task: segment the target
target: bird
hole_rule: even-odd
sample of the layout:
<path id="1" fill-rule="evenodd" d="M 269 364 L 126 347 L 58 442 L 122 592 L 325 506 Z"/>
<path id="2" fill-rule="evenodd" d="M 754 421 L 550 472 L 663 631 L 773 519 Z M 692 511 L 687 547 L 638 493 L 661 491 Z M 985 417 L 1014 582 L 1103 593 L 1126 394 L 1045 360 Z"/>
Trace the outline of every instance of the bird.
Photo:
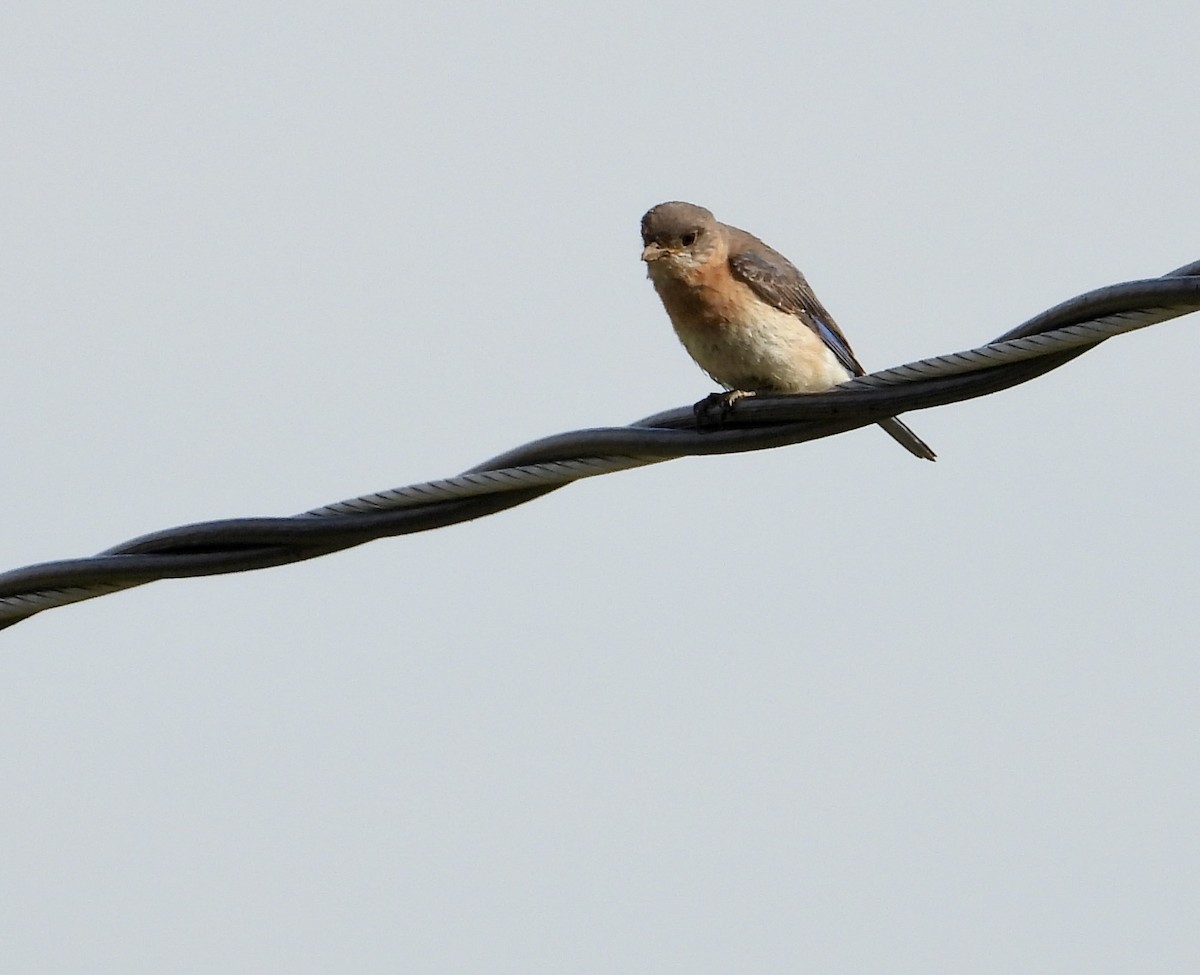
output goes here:
<path id="1" fill-rule="evenodd" d="M 759 392 L 816 394 L 865 373 L 840 328 L 816 296 L 802 273 L 787 258 L 748 232 L 717 221 L 709 209 L 690 203 L 674 201 L 658 204 L 646 212 L 641 221 L 642 260 L 680 341 L 697 364 L 728 392 L 719 395 L 723 412 L 739 399 Z M 899 419 L 892 417 L 878 423 L 894 439 L 918 458 L 936 460 L 935 452 Z"/>

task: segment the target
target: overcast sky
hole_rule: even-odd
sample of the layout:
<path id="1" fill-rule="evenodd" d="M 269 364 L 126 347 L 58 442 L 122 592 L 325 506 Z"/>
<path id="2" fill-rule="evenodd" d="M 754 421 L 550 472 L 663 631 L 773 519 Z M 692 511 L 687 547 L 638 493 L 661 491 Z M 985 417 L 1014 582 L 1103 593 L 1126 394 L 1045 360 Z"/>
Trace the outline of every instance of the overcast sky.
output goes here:
<path id="1" fill-rule="evenodd" d="M 784 450 L 677 462 L 589 481 L 491 518 L 265 572 L 157 584 L 46 613 L 0 634 L 0 949 L 9 972 L 1184 972 L 1200 967 L 1198 531 L 1200 315 L 1117 339 L 1031 385 L 905 418 L 941 455 L 919 463 L 874 428 Z M 678 344 L 638 259 L 640 214 L 662 199 L 690 200 L 767 240 L 803 269 L 869 369 L 975 346 L 1073 294 L 1200 259 L 1199 8 L 1191 2 L 508 4 L 9 4 L 0 16 L 2 267 L 0 569 L 90 554 L 145 532 L 202 519 L 292 513 L 364 492 L 449 475 L 532 438 L 687 405 L 714 389 Z"/>

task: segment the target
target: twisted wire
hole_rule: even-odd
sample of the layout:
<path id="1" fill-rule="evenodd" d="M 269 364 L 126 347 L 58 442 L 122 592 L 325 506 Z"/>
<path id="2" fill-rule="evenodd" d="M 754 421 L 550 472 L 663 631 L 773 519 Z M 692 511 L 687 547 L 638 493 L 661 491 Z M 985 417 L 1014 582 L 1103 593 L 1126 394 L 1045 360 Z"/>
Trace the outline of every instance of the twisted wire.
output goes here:
<path id="1" fill-rule="evenodd" d="M 795 396 L 763 395 L 740 401 L 717 430 L 700 430 L 691 407 L 680 407 L 619 427 L 574 431 L 527 443 L 453 477 L 395 488 L 318 507 L 292 517 L 227 519 L 182 526 L 144 535 L 88 558 L 41 563 L 0 574 L 0 630 L 42 611 L 163 579 L 246 571 L 310 559 L 383 537 L 407 534 L 464 522 L 522 504 L 577 480 L 682 457 L 767 449 L 831 436 L 903 413 L 980 397 L 1026 382 L 1062 365 L 1108 339 L 1200 310 L 1200 264 L 1200 260 L 1157 278 L 1123 283 L 1088 292 L 1050 309 L 981 347 L 917 361 L 854 379 L 826 393 Z"/>

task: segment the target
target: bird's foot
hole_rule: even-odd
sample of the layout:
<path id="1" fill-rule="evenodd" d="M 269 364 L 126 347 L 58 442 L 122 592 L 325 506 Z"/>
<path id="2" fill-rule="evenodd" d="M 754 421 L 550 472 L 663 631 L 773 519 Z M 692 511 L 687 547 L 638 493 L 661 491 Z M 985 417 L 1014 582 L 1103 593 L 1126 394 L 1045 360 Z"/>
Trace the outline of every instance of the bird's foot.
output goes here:
<path id="1" fill-rule="evenodd" d="M 734 405 L 740 400 L 754 396 L 754 391 L 732 389 L 724 392 L 711 394 L 695 404 L 693 408 L 698 432 L 702 432 L 707 429 L 719 428 L 723 426 Z"/>

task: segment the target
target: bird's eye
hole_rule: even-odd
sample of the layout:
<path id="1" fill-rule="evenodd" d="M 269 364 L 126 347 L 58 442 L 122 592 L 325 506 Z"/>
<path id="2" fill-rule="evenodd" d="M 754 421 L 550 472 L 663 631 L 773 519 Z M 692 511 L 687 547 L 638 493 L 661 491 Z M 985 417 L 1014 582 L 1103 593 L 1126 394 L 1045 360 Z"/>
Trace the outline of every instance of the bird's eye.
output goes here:
<path id="1" fill-rule="evenodd" d="M 688 232 L 680 237 L 681 244 L 686 247 L 691 246 L 695 241 L 697 236 L 695 232 Z"/>

